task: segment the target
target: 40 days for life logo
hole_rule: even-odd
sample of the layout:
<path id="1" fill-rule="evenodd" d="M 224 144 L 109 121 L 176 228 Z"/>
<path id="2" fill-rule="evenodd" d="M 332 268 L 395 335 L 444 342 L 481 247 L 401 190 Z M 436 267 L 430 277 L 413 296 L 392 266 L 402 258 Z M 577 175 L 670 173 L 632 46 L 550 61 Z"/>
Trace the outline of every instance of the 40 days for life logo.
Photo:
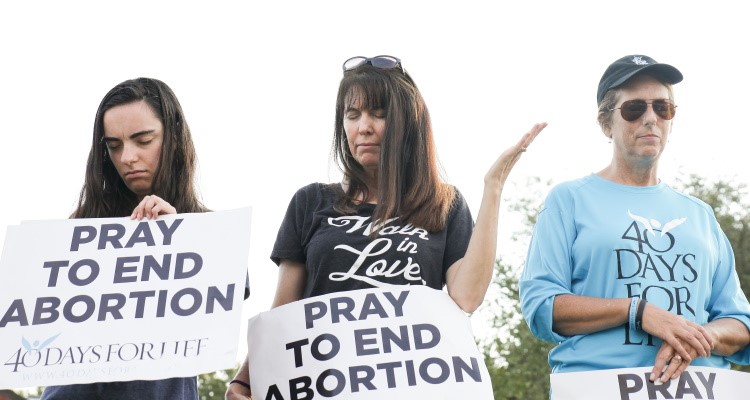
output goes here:
<path id="1" fill-rule="evenodd" d="M 208 338 L 189 339 L 157 342 L 122 343 L 83 345 L 60 347 L 55 346 L 54 341 L 62 334 L 57 334 L 46 339 L 30 341 L 23 336 L 21 340 L 22 345 L 3 364 L 13 372 L 24 372 L 30 370 L 42 371 L 45 367 L 58 366 L 80 367 L 85 366 L 96 366 L 115 362 L 124 363 L 135 361 L 153 361 L 165 359 L 183 359 L 193 357 L 199 357 L 209 343 Z"/>

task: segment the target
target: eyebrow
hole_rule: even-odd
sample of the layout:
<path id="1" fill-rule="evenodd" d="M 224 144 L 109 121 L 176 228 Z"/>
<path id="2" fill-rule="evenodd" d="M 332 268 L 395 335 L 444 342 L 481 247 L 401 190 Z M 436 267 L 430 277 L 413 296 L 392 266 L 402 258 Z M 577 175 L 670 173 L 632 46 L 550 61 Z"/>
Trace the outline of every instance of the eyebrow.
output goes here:
<path id="1" fill-rule="evenodd" d="M 156 130 L 152 129 L 149 130 L 139 131 L 128 136 L 129 139 L 136 139 L 140 137 L 148 134 L 152 134 L 156 132 Z M 120 139 L 112 137 L 103 136 L 102 139 L 103 142 L 108 142 L 119 141 Z"/>

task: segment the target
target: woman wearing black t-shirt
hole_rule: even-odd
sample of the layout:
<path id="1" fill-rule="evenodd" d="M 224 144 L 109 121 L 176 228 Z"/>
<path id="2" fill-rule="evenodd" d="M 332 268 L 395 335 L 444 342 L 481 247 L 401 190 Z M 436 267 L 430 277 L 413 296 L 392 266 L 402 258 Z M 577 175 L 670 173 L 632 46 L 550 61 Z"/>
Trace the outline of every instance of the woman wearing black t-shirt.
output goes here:
<path id="1" fill-rule="evenodd" d="M 337 99 L 333 154 L 344 175 L 342 182 L 327 184 L 316 183 L 303 187 L 294 195 L 278 234 L 271 257 L 279 266 L 278 285 L 273 303 L 275 307 L 307 297 L 341 291 L 397 284 L 418 284 L 440 289 L 446 284 L 448 293 L 463 311 L 472 312 L 480 305 L 491 280 L 496 253 L 498 215 L 502 189 L 510 171 L 522 153 L 546 124 L 537 124 L 514 145 L 503 153 L 486 174 L 483 198 L 475 224 L 465 201 L 457 189 L 441 180 L 427 107 L 413 80 L 395 56 L 354 57 L 346 61 Z M 246 399 L 250 397 L 247 359 L 226 391 L 226 399 Z"/>

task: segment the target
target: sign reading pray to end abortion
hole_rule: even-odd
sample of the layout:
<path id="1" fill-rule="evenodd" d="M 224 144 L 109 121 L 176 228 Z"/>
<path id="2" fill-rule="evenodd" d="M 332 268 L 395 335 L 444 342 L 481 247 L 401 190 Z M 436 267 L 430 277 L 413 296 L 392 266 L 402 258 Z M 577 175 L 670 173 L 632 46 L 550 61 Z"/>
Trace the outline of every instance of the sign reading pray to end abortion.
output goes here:
<path id="1" fill-rule="evenodd" d="M 491 382 L 482 356 L 477 349 L 468 318 L 445 292 L 421 286 L 391 286 L 387 288 L 369 289 L 337 293 L 300 300 L 258 315 L 250 320 L 248 326 L 248 346 L 250 378 L 254 398 L 267 400 L 329 398 L 340 398 L 353 400 L 376 399 L 456 399 L 489 400 L 493 398 Z"/>
<path id="2" fill-rule="evenodd" d="M 677 378 L 664 382 L 651 382 L 649 378 L 652 367 L 618 369 L 550 374 L 552 400 L 592 400 L 609 399 L 632 400 L 668 399 L 677 400 L 699 399 L 714 400 L 746 400 L 750 391 L 750 374 L 726 369 L 690 366 Z"/>
<path id="3" fill-rule="evenodd" d="M 0 264 L 0 388 L 56 385 L 110 381 L 151 380 L 193 375 L 235 366 L 247 267 L 250 229 L 250 208 L 229 211 L 161 216 L 156 220 L 133 221 L 128 218 L 79 219 L 27 222 L 8 228 Z"/>

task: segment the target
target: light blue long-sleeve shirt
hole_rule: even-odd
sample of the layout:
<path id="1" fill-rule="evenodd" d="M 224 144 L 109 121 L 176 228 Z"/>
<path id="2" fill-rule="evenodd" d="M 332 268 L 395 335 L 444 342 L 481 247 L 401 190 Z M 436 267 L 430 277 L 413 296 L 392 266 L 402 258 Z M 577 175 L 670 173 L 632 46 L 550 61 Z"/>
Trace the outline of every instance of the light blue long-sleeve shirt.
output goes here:
<path id="1" fill-rule="evenodd" d="M 549 362 L 553 372 L 564 372 L 648 366 L 653 365 L 661 340 L 625 325 L 585 335 L 563 336 L 552 330 L 554 296 L 570 294 L 603 298 L 642 297 L 652 304 L 701 324 L 720 318 L 735 318 L 750 328 L 750 304 L 740 288 L 731 246 L 716 220 L 711 207 L 696 198 L 676 192 L 664 183 L 647 187 L 636 187 L 617 184 L 592 174 L 584 178 L 560 184 L 551 190 L 537 219 L 520 283 L 520 295 L 523 314 L 534 335 L 544 340 L 559 343 L 549 354 Z M 729 363 L 750 364 L 750 345 L 729 357 L 713 356 L 694 360 L 691 365 L 728 368 Z"/>

